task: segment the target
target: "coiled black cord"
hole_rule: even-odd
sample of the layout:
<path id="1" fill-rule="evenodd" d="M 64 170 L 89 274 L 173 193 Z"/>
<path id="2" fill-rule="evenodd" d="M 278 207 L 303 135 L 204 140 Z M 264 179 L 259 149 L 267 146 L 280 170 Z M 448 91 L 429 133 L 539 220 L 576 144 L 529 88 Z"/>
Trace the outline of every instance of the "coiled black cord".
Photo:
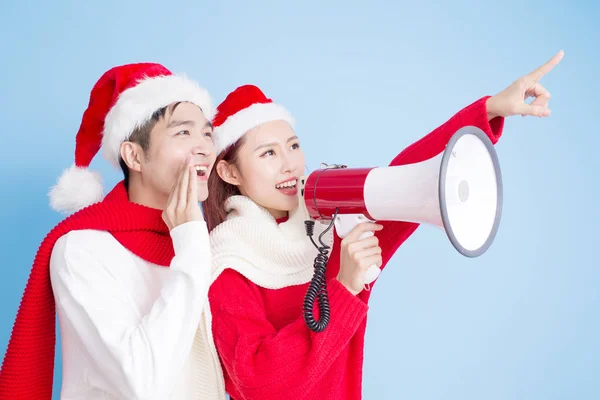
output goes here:
<path id="1" fill-rule="evenodd" d="M 315 332 L 322 332 L 328 325 L 330 318 L 330 310 L 326 282 L 326 269 L 328 261 L 329 246 L 322 242 L 322 238 L 333 226 L 338 211 L 337 208 L 328 228 L 320 234 L 319 239 L 320 246 L 316 244 L 313 238 L 314 226 L 315 222 L 311 220 L 305 221 L 306 229 L 307 234 L 314 246 L 318 249 L 319 253 L 315 259 L 314 264 L 314 274 L 309 285 L 304 301 L 303 307 L 304 319 L 309 329 Z M 319 310 L 319 321 L 315 319 L 313 313 L 315 300 L 318 300 Z"/>

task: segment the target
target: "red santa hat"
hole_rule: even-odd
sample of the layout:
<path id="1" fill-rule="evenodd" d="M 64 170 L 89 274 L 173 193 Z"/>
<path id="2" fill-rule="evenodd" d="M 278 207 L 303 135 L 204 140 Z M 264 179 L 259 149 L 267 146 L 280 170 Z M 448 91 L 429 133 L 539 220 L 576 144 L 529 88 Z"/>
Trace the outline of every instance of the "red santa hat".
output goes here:
<path id="1" fill-rule="evenodd" d="M 120 148 L 121 143 L 129 139 L 134 130 L 144 125 L 156 111 L 175 102 L 190 102 L 200 107 L 208 120 L 214 119 L 214 111 L 210 94 L 195 82 L 182 75 L 175 75 L 162 65 L 154 63 L 136 63 L 114 67 L 103 74 L 91 90 L 88 108 L 84 112 L 81 124 L 76 136 L 75 163 L 63 172 L 58 181 L 49 193 L 51 209 L 62 212 L 74 212 L 101 200 L 104 195 L 102 180 L 99 174 L 88 169 L 93 158 L 101 148 L 103 155 L 115 168 L 119 168 Z"/>
<path id="2" fill-rule="evenodd" d="M 293 128 L 295 124 L 295 119 L 283 106 L 275 103 L 270 99 L 257 87 L 253 85 L 244 85 L 237 88 L 227 96 L 223 102 L 217 107 L 216 115 L 213 121 L 214 132 L 213 133 L 217 154 L 222 152 L 239 139 L 249 130 L 263 123 L 278 120 L 282 120 L 288 122 Z"/>

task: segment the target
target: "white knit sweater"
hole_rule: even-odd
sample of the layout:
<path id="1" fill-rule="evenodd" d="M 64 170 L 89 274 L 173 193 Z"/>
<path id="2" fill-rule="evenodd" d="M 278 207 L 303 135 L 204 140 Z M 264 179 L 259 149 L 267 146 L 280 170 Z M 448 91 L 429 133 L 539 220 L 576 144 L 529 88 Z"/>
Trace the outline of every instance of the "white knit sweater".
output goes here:
<path id="1" fill-rule="evenodd" d="M 221 367 L 212 336 L 210 307 L 207 301 L 207 294 L 210 282 L 210 251 L 206 224 L 200 220 L 180 225 L 171 231 L 176 255 L 169 268 L 149 263 L 129 252 L 108 232 L 89 230 L 72 231 L 58 240 L 52 254 L 50 272 L 60 325 L 63 362 L 61 400 L 85 399 L 90 400 L 126 399 L 187 400 L 226 400 Z"/>
<path id="2" fill-rule="evenodd" d="M 216 279 L 225 268 L 232 268 L 256 284 L 264 288 L 275 289 L 307 283 L 311 280 L 314 272 L 314 259 L 318 255 L 318 251 L 307 236 L 304 221 L 310 219 L 301 206 L 291 212 L 287 221 L 279 224 L 268 211 L 247 197 L 239 195 L 230 197 L 225 204 L 228 215 L 225 221 L 212 230 L 210 235 L 213 257 L 212 280 Z M 315 222 L 313 238 L 318 245 L 320 234 L 328 227 L 329 223 Z M 333 227 L 321 238 L 330 248 L 330 254 L 333 249 Z"/>

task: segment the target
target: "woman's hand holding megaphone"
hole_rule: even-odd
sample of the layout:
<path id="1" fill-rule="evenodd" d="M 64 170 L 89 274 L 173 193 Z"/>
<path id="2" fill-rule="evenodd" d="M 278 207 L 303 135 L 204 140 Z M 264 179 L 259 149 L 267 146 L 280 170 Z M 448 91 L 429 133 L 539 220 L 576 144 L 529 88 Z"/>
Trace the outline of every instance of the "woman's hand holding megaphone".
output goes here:
<path id="1" fill-rule="evenodd" d="M 553 69 L 563 58 L 564 52 L 561 50 L 547 62 L 530 73 L 519 78 L 509 86 L 497 94 L 489 98 L 486 103 L 488 116 L 488 120 L 498 117 L 507 117 L 520 114 L 524 117 L 525 115 L 536 116 L 541 118 L 550 116 L 550 109 L 548 105 L 550 94 L 539 82 L 541 78 Z M 535 99 L 529 104 L 524 101 L 533 96 Z"/>
<path id="2" fill-rule="evenodd" d="M 377 236 L 363 234 L 376 231 L 383 229 L 382 225 L 370 222 L 363 222 L 356 225 L 348 235 L 341 241 L 340 268 L 337 278 L 351 293 L 355 295 L 361 292 L 364 288 L 365 283 L 364 278 L 366 272 L 369 267 L 374 264 L 381 268 L 382 262 L 382 251 L 379 245 Z"/>

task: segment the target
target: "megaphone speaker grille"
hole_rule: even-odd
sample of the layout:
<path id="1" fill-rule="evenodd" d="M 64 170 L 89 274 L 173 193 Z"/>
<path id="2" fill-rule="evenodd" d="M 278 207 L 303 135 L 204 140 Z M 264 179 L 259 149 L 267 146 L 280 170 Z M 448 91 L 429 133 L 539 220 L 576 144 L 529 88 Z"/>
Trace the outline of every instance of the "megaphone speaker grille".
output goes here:
<path id="1" fill-rule="evenodd" d="M 469 257 L 476 257 L 484 253 L 493 242 L 499 226 L 502 210 L 503 190 L 501 173 L 498 158 L 492 142 L 484 132 L 474 126 L 467 126 L 457 131 L 450 140 L 444 153 L 440 164 L 439 185 L 439 197 L 442 221 L 447 234 L 453 246 L 463 255 Z"/>

